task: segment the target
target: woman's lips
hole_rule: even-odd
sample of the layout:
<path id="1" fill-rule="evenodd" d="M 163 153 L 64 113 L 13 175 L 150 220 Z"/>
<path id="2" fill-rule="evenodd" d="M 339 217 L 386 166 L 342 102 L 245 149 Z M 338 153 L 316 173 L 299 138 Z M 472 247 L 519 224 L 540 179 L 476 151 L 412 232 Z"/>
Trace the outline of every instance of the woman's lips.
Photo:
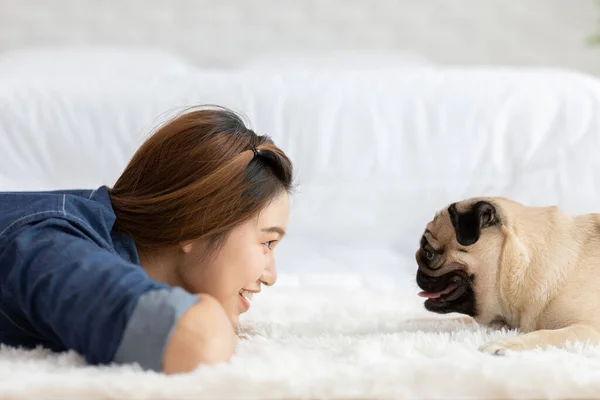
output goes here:
<path id="1" fill-rule="evenodd" d="M 246 312 L 250 308 L 252 300 L 253 294 L 253 292 L 245 291 L 247 290 L 242 289 L 239 293 L 240 303 L 243 311 L 241 312 Z"/>

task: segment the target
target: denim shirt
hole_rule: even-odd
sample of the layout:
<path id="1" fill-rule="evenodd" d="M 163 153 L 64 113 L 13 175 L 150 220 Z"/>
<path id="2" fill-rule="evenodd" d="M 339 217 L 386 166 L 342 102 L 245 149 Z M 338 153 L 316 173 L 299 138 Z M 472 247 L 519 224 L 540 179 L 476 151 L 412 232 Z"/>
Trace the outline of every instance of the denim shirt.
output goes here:
<path id="1" fill-rule="evenodd" d="M 134 240 L 114 229 L 116 217 L 111 205 L 107 187 L 103 186 L 95 190 L 81 190 L 34 192 L 0 192 L 0 343 L 10 346 L 28 348 L 40 346 L 56 351 L 75 350 L 91 365 L 137 363 L 143 368 L 158 371 L 162 369 L 163 352 L 178 318 L 190 307 L 198 301 L 197 297 L 181 289 L 151 280 L 141 266 Z"/>

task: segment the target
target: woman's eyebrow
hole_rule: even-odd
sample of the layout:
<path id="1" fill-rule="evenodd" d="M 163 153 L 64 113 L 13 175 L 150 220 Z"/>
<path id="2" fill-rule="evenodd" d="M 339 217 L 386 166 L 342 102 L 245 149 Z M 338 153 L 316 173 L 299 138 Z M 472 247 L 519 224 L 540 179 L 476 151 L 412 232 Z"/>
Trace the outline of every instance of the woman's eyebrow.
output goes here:
<path id="1" fill-rule="evenodd" d="M 273 233 L 277 233 L 282 237 L 284 236 L 286 232 L 281 228 L 276 226 L 272 226 L 274 227 L 263 228 L 262 231 L 264 232 Z"/>

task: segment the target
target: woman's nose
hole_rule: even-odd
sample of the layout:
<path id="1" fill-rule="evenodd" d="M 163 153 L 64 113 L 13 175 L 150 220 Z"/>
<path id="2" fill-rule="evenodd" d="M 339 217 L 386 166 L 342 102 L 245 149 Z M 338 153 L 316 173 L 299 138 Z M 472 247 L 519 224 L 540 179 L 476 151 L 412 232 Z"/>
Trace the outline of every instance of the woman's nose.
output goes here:
<path id="1" fill-rule="evenodd" d="M 264 271 L 260 279 L 262 283 L 263 283 L 267 286 L 271 286 L 274 285 L 277 279 L 277 274 L 274 260 L 272 260 Z"/>

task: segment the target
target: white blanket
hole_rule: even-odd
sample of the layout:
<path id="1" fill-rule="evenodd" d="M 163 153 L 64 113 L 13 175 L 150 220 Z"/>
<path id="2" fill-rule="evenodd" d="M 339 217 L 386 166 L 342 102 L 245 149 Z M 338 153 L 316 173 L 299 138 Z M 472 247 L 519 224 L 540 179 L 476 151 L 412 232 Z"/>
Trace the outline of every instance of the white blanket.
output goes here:
<path id="1" fill-rule="evenodd" d="M 490 399 L 537 398 L 597 398 L 600 394 L 600 348 L 575 345 L 566 350 L 533 351 L 499 357 L 478 352 L 477 347 L 489 340 L 517 333 L 513 331 L 492 331 L 450 320 L 454 315 L 437 318 L 424 310 L 414 288 L 408 281 L 404 288 L 392 291 L 320 286 L 311 288 L 286 286 L 268 288 L 256 297 L 251 310 L 243 319 L 244 337 L 231 364 L 202 367 L 190 374 L 172 377 L 141 371 L 134 367 L 95 368 L 82 366 L 81 359 L 76 354 L 51 355 L 41 350 L 28 352 L 3 348 L 0 352 L 0 392 L 4 398 L 27 399 L 37 398 L 118 399 L 256 399 L 295 398 L 363 399 L 388 398 L 451 399 L 464 398 Z"/>

